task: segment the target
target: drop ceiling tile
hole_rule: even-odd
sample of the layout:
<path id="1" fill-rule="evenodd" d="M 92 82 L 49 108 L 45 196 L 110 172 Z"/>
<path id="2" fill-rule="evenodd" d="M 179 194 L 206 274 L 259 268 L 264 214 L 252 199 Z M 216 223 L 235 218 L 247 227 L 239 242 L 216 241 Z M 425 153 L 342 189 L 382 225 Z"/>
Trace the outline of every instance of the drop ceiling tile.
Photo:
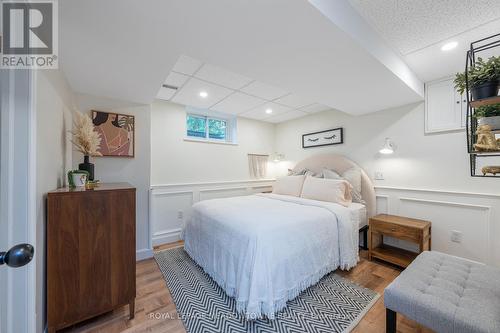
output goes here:
<path id="1" fill-rule="evenodd" d="M 222 100 L 233 92 L 233 90 L 193 78 L 190 78 L 177 93 L 171 101 L 188 106 L 193 106 L 199 108 L 209 108 Z M 198 95 L 202 91 L 206 91 L 209 96 L 203 98 Z"/>
<path id="2" fill-rule="evenodd" d="M 298 118 L 305 116 L 309 115 L 308 114 L 302 111 L 298 110 L 291 110 L 291 111 L 275 116 L 273 116 L 265 120 L 266 121 L 274 123 L 279 123 Z"/>
<path id="3" fill-rule="evenodd" d="M 216 111 L 231 114 L 239 114 L 254 108 L 267 102 L 262 99 L 245 94 L 244 93 L 236 92 L 215 105 L 210 109 Z"/>
<path id="4" fill-rule="evenodd" d="M 189 79 L 189 76 L 182 74 L 174 72 L 170 72 L 170 73 L 164 83 L 171 86 L 180 87 Z"/>
<path id="5" fill-rule="evenodd" d="M 290 94 L 275 100 L 274 101 L 274 102 L 288 106 L 294 108 L 300 108 L 309 105 L 314 102 L 307 99 L 301 98 L 303 97 L 294 94 Z"/>
<path id="6" fill-rule="evenodd" d="M 291 108 L 278 104 L 270 102 L 269 102 L 265 104 L 246 112 L 242 113 L 241 116 L 249 118 L 261 120 L 285 113 L 291 110 Z M 272 109 L 273 112 L 271 114 L 267 114 L 266 111 L 268 109 Z"/>
<path id="7" fill-rule="evenodd" d="M 252 79 L 238 74 L 233 72 L 228 71 L 219 67 L 209 64 L 204 64 L 201 69 L 196 72 L 194 76 L 201 79 L 211 82 L 215 83 L 222 86 L 233 89 L 239 89 L 252 81 Z"/>
<path id="8" fill-rule="evenodd" d="M 272 86 L 258 81 L 255 81 L 241 89 L 241 91 L 257 97 L 259 97 L 268 100 L 273 100 L 277 98 L 281 97 L 287 94 L 287 92 L 277 87 Z"/>
<path id="9" fill-rule="evenodd" d="M 193 75 L 202 65 L 202 62 L 196 59 L 188 57 L 188 56 L 181 55 L 178 60 L 174 66 L 173 71 L 189 75 Z"/>
<path id="10" fill-rule="evenodd" d="M 164 100 L 170 100 L 177 90 L 168 88 L 161 87 L 159 91 L 156 97 L 156 98 Z"/>
<path id="11" fill-rule="evenodd" d="M 300 108 L 300 110 L 309 113 L 314 113 L 323 111 L 327 110 L 332 109 L 331 107 L 316 103 Z"/>

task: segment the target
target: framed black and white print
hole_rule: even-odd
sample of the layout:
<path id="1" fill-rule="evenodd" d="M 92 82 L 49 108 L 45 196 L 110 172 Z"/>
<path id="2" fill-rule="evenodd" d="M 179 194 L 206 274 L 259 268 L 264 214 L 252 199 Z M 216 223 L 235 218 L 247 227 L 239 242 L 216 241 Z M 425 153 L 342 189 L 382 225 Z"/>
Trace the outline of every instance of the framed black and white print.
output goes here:
<path id="1" fill-rule="evenodd" d="M 339 144 L 343 144 L 343 128 L 337 128 L 318 132 L 310 133 L 302 135 L 302 148 L 309 148 L 323 146 Z"/>

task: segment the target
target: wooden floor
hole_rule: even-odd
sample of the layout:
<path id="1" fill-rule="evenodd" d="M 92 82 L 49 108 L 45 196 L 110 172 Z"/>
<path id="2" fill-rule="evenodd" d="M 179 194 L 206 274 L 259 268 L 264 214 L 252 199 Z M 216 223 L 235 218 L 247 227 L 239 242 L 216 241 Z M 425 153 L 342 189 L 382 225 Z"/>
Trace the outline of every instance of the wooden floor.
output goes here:
<path id="1" fill-rule="evenodd" d="M 58 332 L 104 332 L 108 333 L 121 332 L 151 332 L 174 333 L 186 333 L 181 320 L 177 318 L 176 308 L 162 275 L 154 259 L 148 259 L 137 263 L 137 288 L 136 311 L 135 319 L 128 321 L 128 307 L 124 307 Z M 361 251 L 361 261 L 356 267 L 348 272 L 339 271 L 339 274 L 360 285 L 373 290 L 382 295 L 384 288 L 401 272 L 398 268 L 379 262 L 371 262 L 366 259 L 367 255 L 366 251 Z M 376 332 L 385 332 L 385 310 L 382 296 L 377 302 L 363 318 L 353 332 L 357 333 Z M 413 332 L 426 333 L 431 331 L 423 328 L 414 322 L 398 315 L 398 332 Z M 160 250 L 183 245 L 179 242 L 159 247 L 154 250 Z"/>

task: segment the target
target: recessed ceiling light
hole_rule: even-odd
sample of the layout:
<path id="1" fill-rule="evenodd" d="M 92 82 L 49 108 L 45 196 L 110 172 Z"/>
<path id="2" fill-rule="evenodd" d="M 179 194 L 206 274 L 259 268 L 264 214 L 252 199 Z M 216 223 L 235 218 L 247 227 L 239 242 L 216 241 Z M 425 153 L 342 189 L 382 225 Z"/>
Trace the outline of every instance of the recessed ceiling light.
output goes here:
<path id="1" fill-rule="evenodd" d="M 457 47 L 458 43 L 459 42 L 453 41 L 448 43 L 447 43 L 442 46 L 441 49 L 443 51 L 448 51 L 453 49 Z"/>
<path id="2" fill-rule="evenodd" d="M 270 108 L 268 108 L 265 110 L 266 114 L 272 114 L 273 110 Z"/>
<path id="3" fill-rule="evenodd" d="M 205 98 L 209 95 L 208 94 L 206 91 L 201 91 L 199 94 L 200 97 Z"/>

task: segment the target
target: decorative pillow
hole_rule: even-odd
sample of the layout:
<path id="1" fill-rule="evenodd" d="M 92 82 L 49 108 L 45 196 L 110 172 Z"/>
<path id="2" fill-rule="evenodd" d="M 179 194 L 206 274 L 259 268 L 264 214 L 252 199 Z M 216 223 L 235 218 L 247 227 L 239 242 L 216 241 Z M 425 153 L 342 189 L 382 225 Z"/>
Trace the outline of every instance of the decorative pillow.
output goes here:
<path id="1" fill-rule="evenodd" d="M 322 172 L 324 178 L 331 179 L 340 179 L 342 178 L 336 171 L 328 169 L 323 169 Z"/>
<path id="2" fill-rule="evenodd" d="M 361 171 L 360 169 L 356 167 L 352 167 L 344 172 L 342 175 L 342 179 L 343 178 L 349 182 L 353 187 L 353 188 L 356 192 L 361 193 Z"/>
<path id="3" fill-rule="evenodd" d="M 295 172 L 291 169 L 288 169 L 288 174 L 289 176 L 294 175 L 300 175 L 311 176 L 321 178 L 323 177 L 322 173 L 316 173 L 313 171 L 309 169 L 305 168 L 297 172 Z"/>
<path id="4" fill-rule="evenodd" d="M 303 183 L 306 176 L 302 175 L 298 175 L 296 176 L 288 176 L 282 177 L 277 179 L 274 184 L 272 193 L 300 197 L 302 190 Z"/>
<path id="5" fill-rule="evenodd" d="M 304 182 L 302 190 L 301 197 L 315 200 L 333 202 L 348 207 L 352 201 L 352 197 L 351 193 L 352 187 L 346 180 L 336 179 L 330 179 L 318 178 L 307 176 Z"/>
<path id="6" fill-rule="evenodd" d="M 352 193 L 352 201 L 357 203 L 366 204 L 361 195 L 361 170 L 356 167 L 352 167 L 344 172 L 341 177 L 336 171 L 328 169 L 323 169 L 322 173 L 324 178 L 333 179 L 343 179 L 349 182 L 353 186 Z"/>

